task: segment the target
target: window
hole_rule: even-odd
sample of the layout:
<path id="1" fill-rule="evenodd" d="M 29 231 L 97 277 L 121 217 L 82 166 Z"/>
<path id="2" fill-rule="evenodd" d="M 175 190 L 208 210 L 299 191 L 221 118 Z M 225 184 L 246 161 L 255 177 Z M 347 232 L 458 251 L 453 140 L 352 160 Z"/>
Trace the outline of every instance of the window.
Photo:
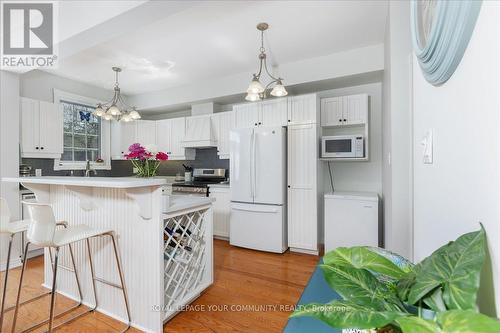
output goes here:
<path id="1" fill-rule="evenodd" d="M 64 149 L 61 158 L 54 161 L 54 170 L 80 170 L 85 169 L 87 159 L 91 162 L 93 169 L 111 169 L 110 152 L 110 123 L 94 116 L 93 113 L 98 102 L 94 99 L 65 92 L 54 89 L 54 103 L 58 104 L 58 108 L 63 114 L 63 145 Z"/>
<path id="2" fill-rule="evenodd" d="M 84 161 L 94 161 L 101 158 L 101 119 L 93 115 L 94 107 L 63 100 L 59 101 L 62 106 L 64 123 L 63 125 L 64 131 L 64 152 L 60 161 L 69 161 L 73 162 Z"/>

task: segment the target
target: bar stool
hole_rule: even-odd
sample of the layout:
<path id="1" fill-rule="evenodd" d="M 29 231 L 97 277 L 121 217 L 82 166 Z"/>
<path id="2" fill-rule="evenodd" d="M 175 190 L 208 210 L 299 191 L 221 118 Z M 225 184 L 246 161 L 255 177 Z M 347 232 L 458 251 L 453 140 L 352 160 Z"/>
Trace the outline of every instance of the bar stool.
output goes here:
<path id="1" fill-rule="evenodd" d="M 14 309 L 15 305 L 5 309 L 6 294 L 8 281 L 12 246 L 15 234 L 22 234 L 27 231 L 31 220 L 11 221 L 11 212 L 5 199 L 0 197 L 0 234 L 6 234 L 9 236 L 9 240 L 3 289 L 0 313 L 0 333 L 2 332 L 4 315 L 9 311 Z M 82 304 L 82 295 L 77 275 L 75 275 L 77 280 L 78 290 L 80 299 L 77 305 L 55 316 L 57 317 L 61 316 L 78 307 Z M 43 297 L 51 294 L 51 291 L 40 294 L 34 297 L 21 302 L 19 305 L 23 305 L 37 300 Z M 72 247 L 70 247 L 70 252 L 73 268 L 76 273 L 76 269 Z M 67 227 L 67 222 L 57 222 L 56 225 L 59 226 Z M 32 328 L 38 327 L 47 321 L 34 324 Z M 20 258 L 26 262 L 26 258 L 23 252 Z M 24 246 L 21 246 L 23 251 Z"/>
<path id="2" fill-rule="evenodd" d="M 98 305 L 95 282 L 98 281 L 112 286 L 122 290 L 125 305 L 127 314 L 127 327 L 120 332 L 125 332 L 130 328 L 131 322 L 130 312 L 128 298 L 125 286 L 123 273 L 118 253 L 115 235 L 114 231 L 109 229 L 105 230 L 98 230 L 85 225 L 70 226 L 64 229 L 56 229 L 56 222 L 53 211 L 52 206 L 48 204 L 41 203 L 23 202 L 28 208 L 30 215 L 31 222 L 27 232 L 27 242 L 24 254 L 25 259 L 30 244 L 41 246 L 49 249 L 54 248 L 55 252 L 53 265 L 53 272 L 49 318 L 42 323 L 48 322 L 48 332 L 80 317 L 95 310 Z M 77 315 L 62 323 L 53 327 L 56 287 L 59 253 L 61 247 L 67 245 L 71 248 L 71 244 L 85 239 L 86 242 L 92 280 L 92 286 L 95 303 L 93 307 L 86 311 Z M 111 238 L 120 279 L 120 285 L 115 284 L 99 278 L 95 276 L 94 268 L 90 246 L 90 238 L 108 236 Z M 20 278 L 15 311 L 12 326 L 12 333 L 14 333 L 16 325 L 23 279 L 26 263 L 24 260 Z"/>

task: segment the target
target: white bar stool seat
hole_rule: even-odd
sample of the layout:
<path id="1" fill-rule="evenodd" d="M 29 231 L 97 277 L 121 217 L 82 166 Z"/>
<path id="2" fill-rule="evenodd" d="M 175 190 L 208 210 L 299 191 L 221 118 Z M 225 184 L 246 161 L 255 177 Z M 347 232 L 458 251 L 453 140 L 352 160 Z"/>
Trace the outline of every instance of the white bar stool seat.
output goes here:
<path id="1" fill-rule="evenodd" d="M 127 296 L 122 268 L 118 253 L 114 230 L 108 229 L 97 229 L 84 225 L 67 226 L 65 229 L 56 229 L 57 224 L 52 207 L 48 204 L 28 202 L 22 202 L 27 206 L 30 216 L 30 224 L 27 231 L 27 242 L 24 254 L 25 258 L 30 244 L 41 246 L 49 249 L 54 248 L 55 254 L 52 267 L 53 271 L 49 317 L 48 319 L 25 330 L 23 332 L 29 331 L 40 326 L 40 325 L 48 322 L 48 332 L 90 312 L 94 311 L 98 305 L 98 301 L 96 291 L 96 280 L 122 290 L 125 305 L 127 314 L 127 327 L 120 332 L 126 332 L 130 327 L 131 321 L 129 305 Z M 93 307 L 77 315 L 54 327 L 53 328 L 54 313 L 59 253 L 61 247 L 68 245 L 70 249 L 70 254 L 74 263 L 74 257 L 71 247 L 72 243 L 77 242 L 82 240 L 86 241 L 89 262 L 92 279 L 92 286 L 95 303 Z M 120 284 L 116 284 L 97 277 L 95 275 L 90 244 L 90 239 L 96 237 L 101 237 L 103 236 L 109 236 L 112 242 L 120 280 Z M 20 279 L 16 305 L 12 327 L 12 333 L 14 333 L 17 319 L 20 298 L 25 267 L 25 262 L 24 260 Z M 80 285 L 75 264 L 74 269 L 79 291 L 81 296 Z"/>

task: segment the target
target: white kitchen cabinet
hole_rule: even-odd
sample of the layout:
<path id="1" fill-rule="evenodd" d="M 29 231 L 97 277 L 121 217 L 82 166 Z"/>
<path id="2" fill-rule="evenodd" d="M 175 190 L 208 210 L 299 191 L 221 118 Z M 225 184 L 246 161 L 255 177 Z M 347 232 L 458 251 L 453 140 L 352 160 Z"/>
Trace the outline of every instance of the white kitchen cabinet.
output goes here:
<path id="1" fill-rule="evenodd" d="M 257 102 L 238 105 L 234 106 L 234 110 L 236 119 L 236 128 L 246 128 L 260 126 L 274 127 L 277 126 L 287 126 L 288 122 L 287 99 L 285 98 L 280 98 L 278 99 L 274 99 Z"/>
<path id="2" fill-rule="evenodd" d="M 172 153 L 172 142 L 171 138 L 172 124 L 172 119 L 163 119 L 165 120 L 160 120 L 156 122 L 156 139 L 158 150 L 167 153 L 170 157 Z"/>
<path id="3" fill-rule="evenodd" d="M 235 122 L 234 111 L 229 112 L 222 112 L 213 114 L 211 117 L 212 124 L 217 142 L 217 153 L 220 159 L 230 159 L 230 133 L 231 129 L 235 128 Z"/>
<path id="4" fill-rule="evenodd" d="M 220 187 L 209 187 L 209 197 L 215 198 L 215 202 L 213 204 L 213 234 L 215 238 L 229 239 L 230 217 L 230 187 Z"/>
<path id="5" fill-rule="evenodd" d="M 337 97 L 325 98 L 321 99 L 321 125 L 327 127 L 333 127 L 355 125 L 363 125 L 367 123 L 368 119 L 368 94 L 356 94 L 358 95 L 341 96 Z"/>
<path id="6" fill-rule="evenodd" d="M 319 121 L 319 111 L 318 98 L 316 94 L 310 94 L 306 95 L 302 95 L 290 97 L 288 99 L 288 123 L 293 125 L 293 124 L 316 123 Z"/>
<path id="7" fill-rule="evenodd" d="M 156 140 L 159 151 L 167 152 L 170 160 L 191 160 L 195 158 L 195 149 L 183 148 L 182 144 L 185 134 L 186 118 L 182 117 L 178 118 L 167 119 L 156 121 Z"/>
<path id="8" fill-rule="evenodd" d="M 21 157 L 36 158 L 59 158 L 63 152 L 63 121 L 62 110 L 59 110 L 56 105 L 52 103 L 25 98 L 21 98 Z"/>
<path id="9" fill-rule="evenodd" d="M 318 171 L 318 129 L 316 124 L 310 123 L 311 124 L 293 125 L 288 126 L 288 228 L 288 244 L 292 251 L 299 251 L 308 253 L 317 254 L 318 248 L 318 177 L 320 174 Z"/>
<path id="10" fill-rule="evenodd" d="M 286 98 L 278 98 L 280 99 L 275 99 L 264 101 L 260 103 L 259 125 L 271 127 L 278 126 L 287 126 L 288 122 L 288 103 Z"/>
<path id="11" fill-rule="evenodd" d="M 123 155 L 128 153 L 128 149 L 132 144 L 137 142 L 136 131 L 136 122 L 111 122 L 111 155 L 113 160 L 117 160 L 124 159 Z"/>
<path id="12" fill-rule="evenodd" d="M 236 105 L 232 108 L 235 114 L 235 128 L 247 128 L 254 127 L 258 126 L 259 118 L 260 107 L 258 103 L 248 103 L 244 104 Z"/>
<path id="13" fill-rule="evenodd" d="M 135 122 L 136 126 L 136 139 L 137 143 L 139 143 L 144 146 L 147 145 L 156 145 L 156 122 L 151 120 L 139 120 Z"/>
<path id="14" fill-rule="evenodd" d="M 366 246 L 379 247 L 379 199 L 377 193 L 351 192 L 336 192 L 333 194 L 325 194 L 324 198 L 325 222 L 325 253 L 339 247 Z"/>

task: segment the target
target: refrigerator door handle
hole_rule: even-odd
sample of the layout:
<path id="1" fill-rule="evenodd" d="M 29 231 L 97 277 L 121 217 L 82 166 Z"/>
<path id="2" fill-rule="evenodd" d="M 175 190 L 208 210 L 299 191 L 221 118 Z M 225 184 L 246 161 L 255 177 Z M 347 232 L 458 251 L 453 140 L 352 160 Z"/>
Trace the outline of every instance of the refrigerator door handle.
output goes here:
<path id="1" fill-rule="evenodd" d="M 254 189 L 253 172 L 254 160 L 253 162 L 254 154 L 253 156 L 254 138 L 254 131 L 252 130 L 250 146 L 250 190 L 252 201 L 254 200 Z"/>
<path id="2" fill-rule="evenodd" d="M 240 208 L 234 207 L 230 209 L 241 211 L 251 212 L 266 213 L 277 213 L 278 211 L 277 209 L 261 210 L 256 209 L 252 209 Z"/>
<path id="3" fill-rule="evenodd" d="M 255 133 L 255 129 L 253 132 L 252 157 L 253 165 L 253 176 L 252 180 L 253 192 L 253 199 L 255 203 L 256 191 L 257 176 L 256 163 L 257 165 L 256 156 L 256 144 L 257 136 Z"/>

